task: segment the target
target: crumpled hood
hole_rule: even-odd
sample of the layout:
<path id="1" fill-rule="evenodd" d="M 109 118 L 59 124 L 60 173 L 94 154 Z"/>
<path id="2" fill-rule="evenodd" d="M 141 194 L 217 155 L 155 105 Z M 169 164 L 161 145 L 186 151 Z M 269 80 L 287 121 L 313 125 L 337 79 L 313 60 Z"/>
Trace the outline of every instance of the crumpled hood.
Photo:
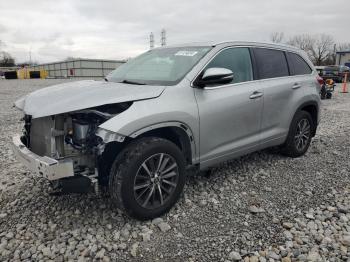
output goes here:
<path id="1" fill-rule="evenodd" d="M 34 118 L 36 118 L 64 113 L 103 105 L 154 98 L 160 96 L 164 89 L 164 86 L 135 85 L 103 81 L 85 80 L 83 81 L 71 82 L 52 86 L 35 91 L 15 102 L 15 106 Z"/>

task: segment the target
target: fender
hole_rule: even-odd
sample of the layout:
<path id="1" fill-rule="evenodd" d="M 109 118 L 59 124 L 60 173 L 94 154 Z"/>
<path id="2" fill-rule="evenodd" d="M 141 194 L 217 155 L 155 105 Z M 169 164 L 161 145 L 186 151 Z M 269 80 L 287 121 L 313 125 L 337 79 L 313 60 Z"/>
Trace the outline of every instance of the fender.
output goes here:
<path id="1" fill-rule="evenodd" d="M 135 101 L 128 109 L 103 123 L 99 127 L 118 134 L 122 136 L 134 138 L 139 136 L 144 133 L 159 128 L 174 127 L 181 131 L 183 136 L 188 135 L 190 143 L 187 148 L 191 150 L 191 157 L 192 163 L 198 162 L 199 156 L 199 122 L 198 109 L 193 90 L 188 83 L 183 86 L 174 86 L 165 89 L 160 98 Z"/>

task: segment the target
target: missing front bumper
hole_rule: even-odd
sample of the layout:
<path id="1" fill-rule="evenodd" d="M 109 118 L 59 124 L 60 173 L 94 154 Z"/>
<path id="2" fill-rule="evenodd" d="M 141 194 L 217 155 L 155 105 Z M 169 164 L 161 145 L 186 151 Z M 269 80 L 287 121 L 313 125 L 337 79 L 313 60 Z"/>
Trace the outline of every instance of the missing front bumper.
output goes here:
<path id="1" fill-rule="evenodd" d="M 58 160 L 44 156 L 42 157 L 32 152 L 23 144 L 21 140 L 20 135 L 15 135 L 12 140 L 12 145 L 13 151 L 19 161 L 29 168 L 29 169 L 37 174 L 46 178 L 49 180 L 57 180 L 62 178 L 74 176 L 73 161 L 69 159 Z"/>

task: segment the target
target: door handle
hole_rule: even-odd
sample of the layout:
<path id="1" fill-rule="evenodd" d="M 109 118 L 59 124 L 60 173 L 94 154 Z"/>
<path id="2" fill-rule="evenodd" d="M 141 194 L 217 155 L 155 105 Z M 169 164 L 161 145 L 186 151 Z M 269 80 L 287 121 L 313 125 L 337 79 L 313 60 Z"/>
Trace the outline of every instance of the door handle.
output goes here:
<path id="1" fill-rule="evenodd" d="M 256 91 L 252 93 L 249 98 L 251 99 L 255 99 L 263 96 L 263 93 Z"/>
<path id="2" fill-rule="evenodd" d="M 301 87 L 301 84 L 297 83 L 295 83 L 292 87 L 292 89 L 297 89 Z"/>

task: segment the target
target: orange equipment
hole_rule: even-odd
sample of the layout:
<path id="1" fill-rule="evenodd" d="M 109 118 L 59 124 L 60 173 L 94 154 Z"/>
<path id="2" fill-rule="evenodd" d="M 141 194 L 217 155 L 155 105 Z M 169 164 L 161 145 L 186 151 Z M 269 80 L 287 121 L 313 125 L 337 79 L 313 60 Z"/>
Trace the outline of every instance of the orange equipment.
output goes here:
<path id="1" fill-rule="evenodd" d="M 334 80 L 330 79 L 327 79 L 326 82 L 327 85 L 333 85 L 334 84 Z"/>

